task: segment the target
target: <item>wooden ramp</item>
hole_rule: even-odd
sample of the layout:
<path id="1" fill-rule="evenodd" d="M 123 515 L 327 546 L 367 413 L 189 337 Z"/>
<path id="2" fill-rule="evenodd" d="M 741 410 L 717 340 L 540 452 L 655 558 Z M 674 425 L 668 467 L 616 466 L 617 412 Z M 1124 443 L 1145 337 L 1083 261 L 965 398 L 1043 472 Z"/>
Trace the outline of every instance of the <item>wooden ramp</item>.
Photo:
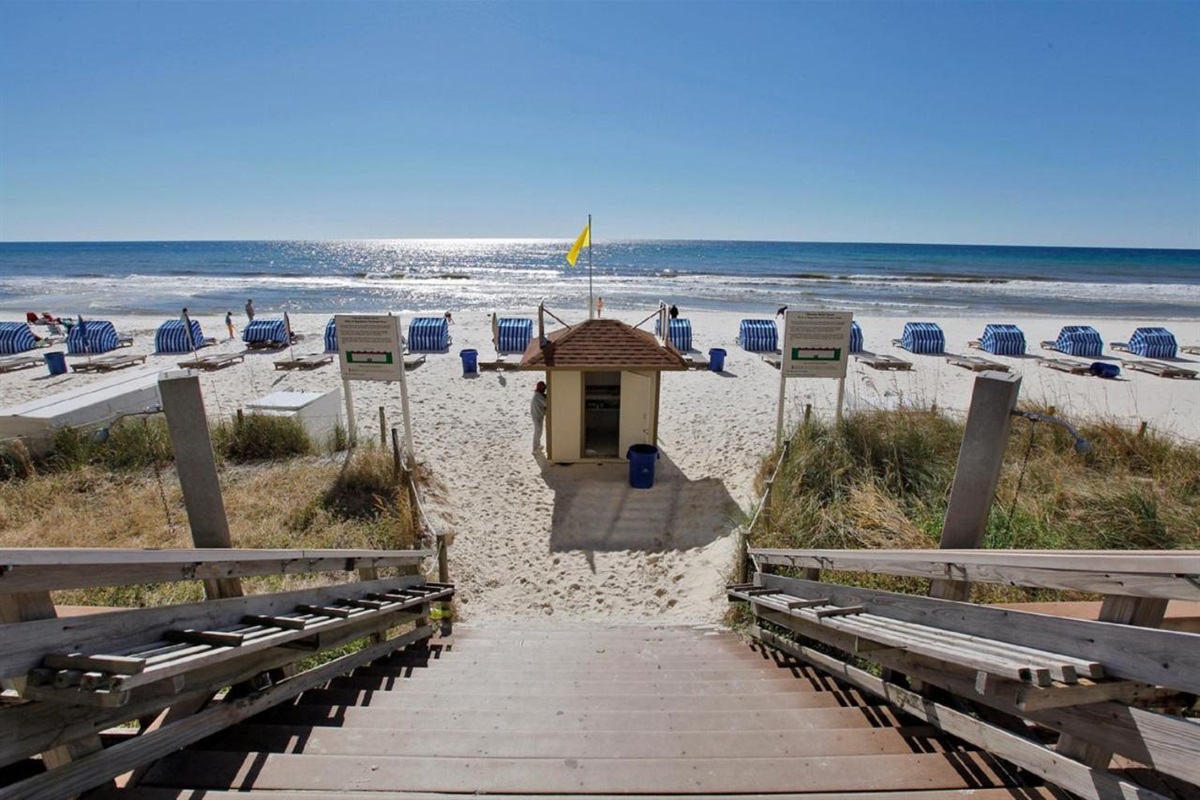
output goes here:
<path id="1" fill-rule="evenodd" d="M 453 635 L 364 667 L 156 763 L 137 789 L 109 790 L 97 796 L 161 800 L 204 796 L 205 800 L 254 797 L 323 799 L 404 796 L 413 798 L 456 794 L 638 796 L 673 794 L 712 796 L 848 797 L 902 796 L 927 800 L 1053 797 L 1048 790 L 1024 786 L 1013 768 L 869 699 L 866 695 L 786 656 L 719 630 L 687 628 L 621 627 L 527 628 L 458 626 Z"/>

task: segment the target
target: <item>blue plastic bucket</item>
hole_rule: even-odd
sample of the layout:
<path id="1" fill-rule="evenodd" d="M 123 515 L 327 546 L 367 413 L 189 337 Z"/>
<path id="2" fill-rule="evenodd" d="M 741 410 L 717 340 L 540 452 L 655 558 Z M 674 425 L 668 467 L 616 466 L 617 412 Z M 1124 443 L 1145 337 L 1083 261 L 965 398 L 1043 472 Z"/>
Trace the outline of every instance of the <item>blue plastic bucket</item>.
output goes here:
<path id="1" fill-rule="evenodd" d="M 465 349 L 460 351 L 460 356 L 462 360 L 463 376 L 478 375 L 478 351 L 474 349 Z"/>
<path id="2" fill-rule="evenodd" d="M 716 348 L 708 350 L 709 360 L 709 370 L 716 372 L 723 371 L 726 352 L 724 349 Z"/>
<path id="3" fill-rule="evenodd" d="M 1114 378 L 1118 376 L 1120 372 L 1120 367 L 1114 364 L 1103 362 L 1095 362 L 1090 365 L 1089 372 L 1093 375 L 1104 378 Z"/>
<path id="4" fill-rule="evenodd" d="M 67 373 L 67 366 L 64 353 L 56 351 L 44 353 L 43 357 L 50 375 L 61 375 Z"/>
<path id="5" fill-rule="evenodd" d="M 658 448 L 654 445 L 638 444 L 630 447 L 627 453 L 627 457 L 630 463 L 629 483 L 632 488 L 648 489 L 653 487 L 655 478 L 655 463 L 659 456 Z"/>

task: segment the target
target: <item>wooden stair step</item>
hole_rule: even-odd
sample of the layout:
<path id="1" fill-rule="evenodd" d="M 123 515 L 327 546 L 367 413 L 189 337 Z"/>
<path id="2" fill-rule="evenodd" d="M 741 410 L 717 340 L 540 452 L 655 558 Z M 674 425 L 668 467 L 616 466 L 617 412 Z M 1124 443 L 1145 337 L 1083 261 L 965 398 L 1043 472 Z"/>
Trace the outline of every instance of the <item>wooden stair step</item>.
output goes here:
<path id="1" fill-rule="evenodd" d="M 798 757 L 939 752 L 945 745 L 929 736 L 934 730 L 930 727 L 849 729 L 829 731 L 828 735 L 814 736 L 811 731 L 763 730 L 745 736 L 714 736 L 711 732 L 639 731 L 520 733 L 499 737 L 488 731 L 421 729 L 416 736 L 411 728 L 358 730 L 351 728 L 246 724 L 233 728 L 200 744 L 200 749 L 231 751 L 236 750 L 334 755 L 382 754 L 390 756 L 484 758 L 571 758 L 585 753 L 591 758 L 703 758 Z"/>
<path id="2" fill-rule="evenodd" d="M 258 723 L 301 725 L 353 725 L 365 728 L 398 728 L 419 723 L 421 729 L 467 729 L 506 733 L 510 731 L 612 731 L 645 730 L 753 732 L 762 729 L 806 729 L 810 730 L 879 727 L 900 727 L 896 717 L 887 707 L 829 708 L 735 712 L 672 712 L 614 711 L 561 713 L 555 712 L 422 711 L 419 717 L 405 710 L 362 706 L 289 705 L 276 707 L 255 718 Z"/>
<path id="3" fill-rule="evenodd" d="M 398 691 L 435 693 L 442 696 L 453 693 L 471 694 L 476 693 L 506 694 L 530 696 L 545 694 L 610 694 L 615 690 L 632 695 L 673 694 L 699 695 L 713 693 L 781 695 L 809 691 L 813 685 L 806 679 L 789 677 L 720 681 L 687 681 L 655 680 L 615 682 L 611 681 L 549 680 L 516 680 L 494 681 L 485 684 L 465 678 L 454 681 L 436 681 L 428 679 L 424 672 L 418 670 L 412 678 L 401 675 L 357 675 L 337 679 L 350 687 L 367 689 L 394 688 Z M 835 688 L 820 690 L 838 692 Z M 851 689 L 845 694 L 857 694 Z"/>
<path id="4" fill-rule="evenodd" d="M 620 670 L 600 667 L 563 670 L 544 669 L 533 666 L 524 670 L 502 670 L 484 669 L 461 671 L 442 669 L 413 668 L 407 676 L 442 685 L 462 682 L 483 683 L 502 682 L 518 678 L 524 681 L 570 682 L 577 681 L 620 683 L 650 680 L 700 682 L 720 682 L 758 680 L 776 680 L 796 683 L 803 677 L 783 668 L 704 669 L 700 668 L 668 670 L 652 668 Z M 390 674 L 383 670 L 368 668 L 356 671 L 359 675 L 378 676 Z"/>
<path id="5" fill-rule="evenodd" d="M 1046 788 L 993 788 L 989 789 L 972 789 L 967 793 L 960 789 L 905 791 L 903 800 L 1066 800 L 1066 795 Z M 202 800 L 251 800 L 262 797 L 272 800 L 380 800 L 380 793 L 371 791 L 312 791 L 302 790 L 269 790 L 261 792 L 206 790 Z M 198 800 L 193 790 L 161 787 L 138 787 L 130 789 L 97 790 L 89 794 L 89 800 Z M 809 793 L 781 793 L 695 794 L 689 795 L 697 800 L 852 800 L 847 795 L 839 792 L 818 792 Z M 427 792 L 406 792 L 401 796 L 406 800 L 463 800 L 461 793 Z M 661 795 L 629 794 L 591 794 L 588 800 L 661 800 Z M 895 792 L 855 792 L 853 800 L 900 800 Z M 503 800 L 545 800 L 545 794 L 506 794 Z"/>
<path id="6" fill-rule="evenodd" d="M 575 793 L 788 792 L 801 785 L 812 791 L 896 791 L 1003 786 L 1006 779 L 987 758 L 970 753 L 881 755 L 799 758 L 699 759 L 483 759 L 335 756 L 190 751 L 165 758 L 149 771 L 145 784 L 221 789 L 319 790 L 430 791 L 509 793 Z"/>

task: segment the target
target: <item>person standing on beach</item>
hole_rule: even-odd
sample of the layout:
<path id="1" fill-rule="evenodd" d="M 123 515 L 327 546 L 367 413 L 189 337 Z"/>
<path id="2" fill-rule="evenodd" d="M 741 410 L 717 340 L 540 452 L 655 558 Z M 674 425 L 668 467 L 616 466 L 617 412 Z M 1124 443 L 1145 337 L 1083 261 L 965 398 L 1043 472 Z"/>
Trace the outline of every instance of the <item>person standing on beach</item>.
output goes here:
<path id="1" fill-rule="evenodd" d="M 599 296 L 596 303 L 597 317 L 602 316 L 605 306 L 603 298 Z"/>
<path id="2" fill-rule="evenodd" d="M 542 450 L 542 438 L 547 405 L 546 386 L 545 381 L 538 381 L 531 399 L 530 410 L 533 426 L 533 450 L 535 454 Z"/>
<path id="3" fill-rule="evenodd" d="M 249 321 L 252 322 L 254 318 L 255 314 L 255 310 L 253 304 L 252 299 L 248 299 L 245 308 L 245 312 L 247 316 Z"/>
<path id="4" fill-rule="evenodd" d="M 225 319 L 225 323 L 228 333 L 228 338 L 231 340 L 235 338 L 235 333 L 234 324 L 232 318 L 232 312 L 228 310 Z"/>
<path id="5" fill-rule="evenodd" d="M 679 311 L 676 305 L 672 304 L 669 309 L 669 315 L 670 319 L 674 320 L 678 318 Z"/>

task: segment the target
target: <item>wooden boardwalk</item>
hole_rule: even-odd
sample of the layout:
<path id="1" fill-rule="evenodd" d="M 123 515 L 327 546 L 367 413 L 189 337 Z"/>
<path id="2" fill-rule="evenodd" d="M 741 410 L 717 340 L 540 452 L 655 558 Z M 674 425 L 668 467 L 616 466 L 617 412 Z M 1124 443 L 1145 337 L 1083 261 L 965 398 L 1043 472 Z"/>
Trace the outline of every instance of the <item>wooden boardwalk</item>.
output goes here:
<path id="1" fill-rule="evenodd" d="M 991 798 L 1059 796 L 1023 785 L 1012 767 L 947 737 L 782 654 L 743 642 L 728 632 L 689 628 L 609 627 L 550 629 L 458 626 L 451 638 L 435 639 L 426 650 L 404 652 L 362 668 L 156 763 L 135 790 L 106 790 L 100 796 L 144 800 L 203 796 L 207 800 L 254 797 L 314 800 L 395 795 L 417 798 L 457 794 L 637 796 L 671 794 L 718 796 L 832 797 Z"/>

